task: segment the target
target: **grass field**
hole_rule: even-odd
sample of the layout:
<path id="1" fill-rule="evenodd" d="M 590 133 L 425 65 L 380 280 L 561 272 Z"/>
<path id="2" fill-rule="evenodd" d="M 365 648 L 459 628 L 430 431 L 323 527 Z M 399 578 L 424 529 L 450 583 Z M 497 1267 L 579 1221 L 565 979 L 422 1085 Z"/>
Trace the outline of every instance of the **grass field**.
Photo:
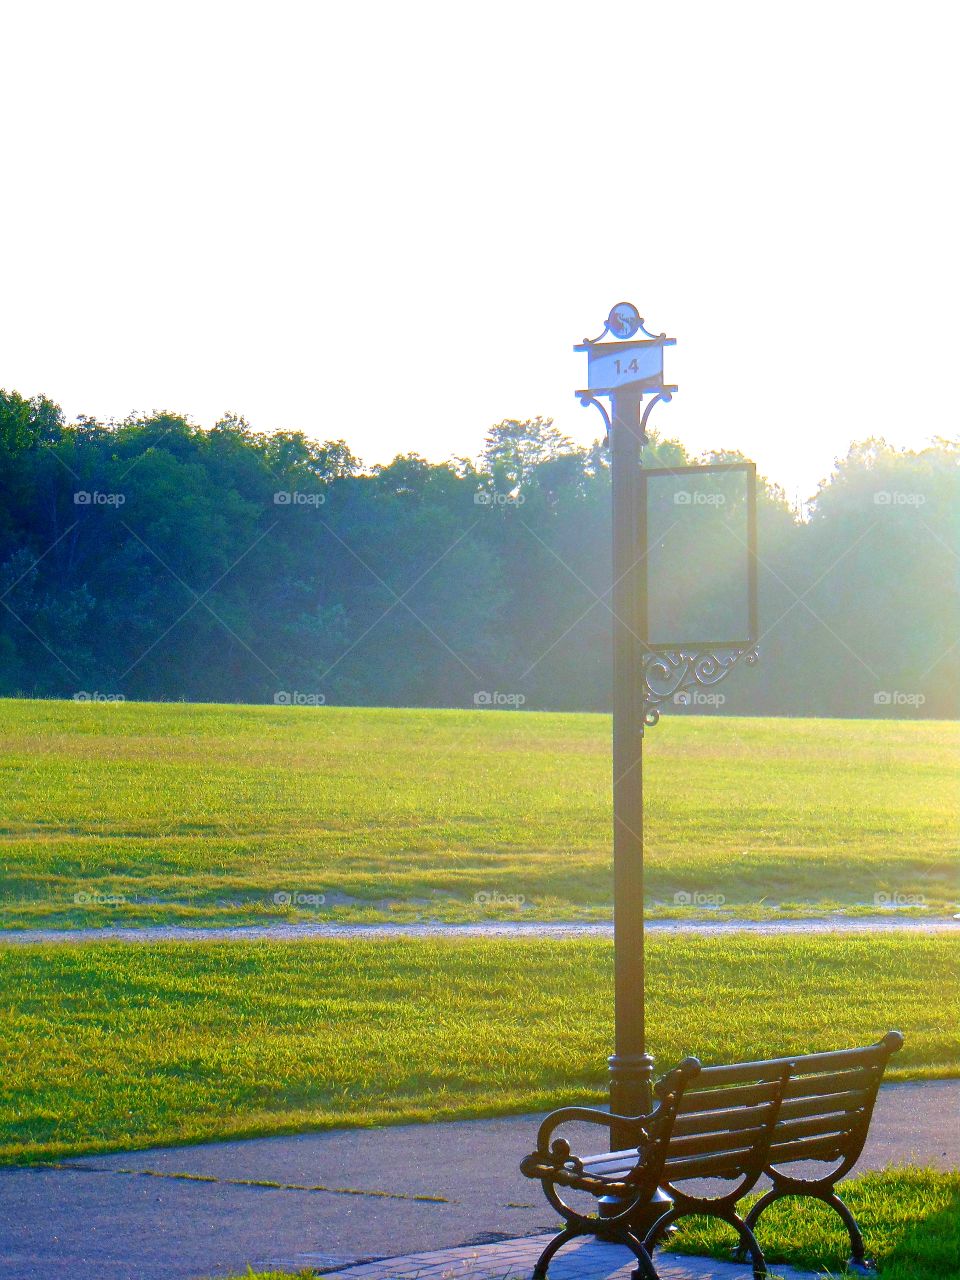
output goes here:
<path id="1" fill-rule="evenodd" d="M 906 1167 L 871 1174 L 840 1184 L 839 1192 L 852 1209 L 863 1230 L 869 1250 L 885 1280 L 954 1280 L 960 1273 L 960 1174 Z M 780 1201 L 768 1210 L 761 1222 L 760 1237 L 775 1276 L 778 1263 L 792 1265 L 832 1276 L 842 1276 L 850 1245 L 835 1213 L 814 1201 Z M 729 1258 L 733 1232 L 685 1219 L 671 1249 Z M 293 1280 L 288 1273 L 272 1272 L 248 1273 L 241 1280 Z M 311 1276 L 313 1272 L 300 1272 L 299 1277 Z"/>
<path id="2" fill-rule="evenodd" d="M 161 944 L 0 947 L 0 1159 L 10 1162 L 85 1152 L 328 1127 L 510 1113 L 601 1097 L 611 1040 L 612 945 L 604 940 L 394 940 L 342 942 Z M 689 1052 L 709 1061 L 860 1044 L 896 1025 L 907 1037 L 893 1074 L 923 1076 L 960 1073 L 960 944 L 949 936 L 683 938 L 649 944 L 649 1045 L 664 1068 Z"/>
<path id="3" fill-rule="evenodd" d="M 493 917 L 604 918 L 611 914 L 609 722 L 604 716 L 534 713 L 88 703 L 0 700 L 0 778 L 5 802 L 0 841 L 0 925 L 11 926 L 166 922 L 206 923 L 303 917 L 480 919 Z M 944 722 L 788 720 L 677 716 L 665 718 L 647 737 L 647 892 L 653 911 L 686 914 L 674 894 L 724 896 L 725 908 L 745 915 L 873 905 L 875 894 L 922 895 L 932 910 L 953 909 L 960 895 L 958 725 Z M 324 896 L 324 904 L 283 900 L 296 894 Z M 523 896 L 521 907 L 501 899 Z"/>
<path id="4" fill-rule="evenodd" d="M 869 1250 L 886 1280 L 943 1280 L 960 1275 L 960 1172 L 947 1173 L 914 1168 L 896 1168 L 866 1175 L 840 1184 L 840 1194 L 854 1212 L 863 1232 Z M 792 1265 L 842 1276 L 850 1242 L 837 1216 L 830 1209 L 813 1201 L 785 1200 L 774 1204 L 760 1220 L 758 1234 L 769 1263 Z M 697 1221 L 682 1226 L 677 1245 L 683 1251 L 729 1257 L 733 1231 Z"/>

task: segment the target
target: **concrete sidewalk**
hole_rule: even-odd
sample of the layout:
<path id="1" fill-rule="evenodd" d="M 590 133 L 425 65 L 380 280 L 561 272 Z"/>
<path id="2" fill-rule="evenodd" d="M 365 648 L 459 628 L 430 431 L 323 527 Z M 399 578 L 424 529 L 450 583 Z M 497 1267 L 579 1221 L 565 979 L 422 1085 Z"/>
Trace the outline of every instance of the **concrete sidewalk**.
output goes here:
<path id="1" fill-rule="evenodd" d="M 344 1130 L 76 1159 L 57 1167 L 0 1170 L 0 1280 L 184 1280 L 243 1273 L 248 1263 L 256 1269 L 316 1269 L 334 1273 L 371 1260 L 513 1242 L 511 1247 L 536 1250 L 536 1243 L 516 1244 L 517 1239 L 554 1230 L 556 1219 L 537 1186 L 519 1175 L 519 1159 L 533 1147 L 537 1117 L 529 1116 L 364 1130 Z M 886 1085 L 882 1088 L 868 1146 L 858 1172 L 903 1161 L 960 1168 L 960 1080 Z M 375 1280 L 400 1274 L 398 1259 Z M 616 1274 L 607 1251 L 604 1276 Z"/>
<path id="2" fill-rule="evenodd" d="M 529 1280 L 540 1252 L 551 1237 L 542 1235 L 492 1245 L 429 1252 L 360 1265 L 328 1274 L 328 1280 Z M 628 1249 L 590 1239 L 573 1242 L 555 1257 L 549 1268 L 549 1280 L 632 1280 L 637 1261 Z M 705 1258 L 686 1257 L 658 1251 L 654 1260 L 659 1280 L 753 1280 L 752 1268 Z M 769 1280 L 821 1280 L 814 1273 L 783 1267 L 772 1267 Z"/>

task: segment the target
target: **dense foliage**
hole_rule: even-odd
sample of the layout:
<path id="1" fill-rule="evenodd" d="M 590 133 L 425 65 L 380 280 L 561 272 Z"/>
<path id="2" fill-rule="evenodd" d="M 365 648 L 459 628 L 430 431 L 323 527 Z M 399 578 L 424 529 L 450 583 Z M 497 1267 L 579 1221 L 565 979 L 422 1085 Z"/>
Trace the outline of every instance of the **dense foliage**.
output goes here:
<path id="1" fill-rule="evenodd" d="M 207 431 L 168 413 L 107 424 L 85 419 L 69 425 L 51 401 L 0 394 L 0 694 L 165 699 L 601 709 L 609 704 L 609 470 L 606 450 L 573 446 L 546 420 L 502 422 L 490 431 L 481 460 L 431 463 L 414 454 L 365 470 L 343 440 L 317 444 L 300 433 L 259 434 L 232 414 Z M 960 442 L 947 440 L 914 454 L 871 440 L 853 447 L 799 521 L 776 486 L 762 485 L 760 511 L 762 662 L 724 686 L 725 711 L 856 715 L 957 715 L 960 619 Z M 650 460 L 663 466 L 688 461 L 680 444 L 655 440 Z"/>

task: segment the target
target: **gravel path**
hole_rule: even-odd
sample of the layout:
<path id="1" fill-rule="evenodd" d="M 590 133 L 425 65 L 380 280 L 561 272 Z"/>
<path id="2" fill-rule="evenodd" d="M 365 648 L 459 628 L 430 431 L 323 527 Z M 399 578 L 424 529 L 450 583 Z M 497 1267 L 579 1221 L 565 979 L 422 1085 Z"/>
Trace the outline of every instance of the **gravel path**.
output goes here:
<path id="1" fill-rule="evenodd" d="M 11 930 L 0 933 L 0 942 L 18 945 L 46 943 L 60 944 L 105 941 L 136 943 L 171 941 L 196 942 L 221 941 L 290 941 L 312 939 L 399 937 L 613 937 L 613 924 L 605 922 L 491 922 L 464 924 L 425 923 L 371 924 L 326 921 L 238 926 L 187 927 L 180 926 L 111 927 L 64 930 L 45 929 Z M 921 917 L 900 915 L 836 916 L 761 921 L 739 920 L 689 920 L 655 919 L 646 921 L 647 934 L 694 933 L 704 935 L 743 933 L 762 935 L 885 932 L 960 933 L 960 917 Z"/>

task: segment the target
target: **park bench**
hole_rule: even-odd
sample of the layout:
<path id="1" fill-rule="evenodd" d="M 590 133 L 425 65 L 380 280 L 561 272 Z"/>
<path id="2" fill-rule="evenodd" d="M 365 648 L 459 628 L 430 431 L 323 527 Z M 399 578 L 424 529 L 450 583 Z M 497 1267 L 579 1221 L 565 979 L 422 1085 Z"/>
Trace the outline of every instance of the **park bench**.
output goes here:
<path id="1" fill-rule="evenodd" d="M 852 1246 L 851 1270 L 869 1271 L 860 1229 L 833 1188 L 852 1168 L 862 1152 L 879 1086 L 889 1057 L 902 1046 L 903 1036 L 892 1030 L 877 1044 L 862 1048 L 702 1068 L 696 1059 L 686 1059 L 655 1085 L 656 1104 L 647 1115 L 626 1117 L 591 1108 L 567 1107 L 551 1113 L 540 1125 L 536 1150 L 521 1162 L 523 1175 L 540 1180 L 547 1198 L 567 1224 L 547 1246 L 534 1269 L 534 1280 L 544 1280 L 552 1257 L 566 1242 L 585 1233 L 628 1246 L 638 1260 L 637 1280 L 657 1280 L 651 1251 L 678 1219 L 694 1213 L 719 1217 L 738 1232 L 738 1259 L 751 1261 L 755 1280 L 767 1274 L 765 1259 L 753 1229 L 768 1205 L 785 1196 L 813 1196 L 835 1208 L 847 1228 Z M 559 1127 L 572 1122 L 584 1122 L 628 1134 L 637 1145 L 578 1158 L 565 1138 L 555 1136 Z M 744 1219 L 737 1211 L 737 1203 L 766 1174 L 773 1183 Z M 561 1188 L 587 1193 L 600 1203 L 601 1213 L 589 1213 L 562 1200 Z M 642 1235 L 634 1223 L 650 1220 L 658 1187 L 674 1202 Z M 708 1196 L 702 1184 L 718 1178 L 735 1185 Z M 825 1162 L 836 1167 L 808 1174 L 809 1162 Z"/>

